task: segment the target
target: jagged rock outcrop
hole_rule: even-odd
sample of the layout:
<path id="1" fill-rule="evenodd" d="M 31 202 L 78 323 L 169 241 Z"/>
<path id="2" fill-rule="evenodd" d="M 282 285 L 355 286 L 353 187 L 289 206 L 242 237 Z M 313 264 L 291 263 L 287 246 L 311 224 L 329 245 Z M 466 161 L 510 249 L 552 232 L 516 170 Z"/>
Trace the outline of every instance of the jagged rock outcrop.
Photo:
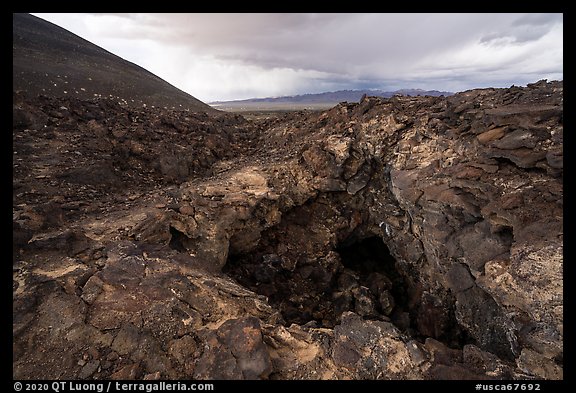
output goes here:
<path id="1" fill-rule="evenodd" d="M 132 109 L 108 100 L 63 100 L 14 94 L 13 278 L 14 282 L 14 378 L 332 379 L 562 379 L 563 354 L 563 162 L 563 83 L 542 81 L 522 88 L 472 90 L 449 97 L 367 97 L 357 104 L 343 103 L 323 113 L 296 112 L 269 119 L 249 121 L 230 115 L 207 116 L 148 108 Z"/>

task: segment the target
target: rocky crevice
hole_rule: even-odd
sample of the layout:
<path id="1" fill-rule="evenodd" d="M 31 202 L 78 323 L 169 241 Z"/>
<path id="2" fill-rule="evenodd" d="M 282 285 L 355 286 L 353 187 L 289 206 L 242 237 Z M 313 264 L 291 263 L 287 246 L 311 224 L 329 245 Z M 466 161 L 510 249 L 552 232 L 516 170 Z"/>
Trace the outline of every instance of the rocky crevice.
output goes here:
<path id="1" fill-rule="evenodd" d="M 18 378 L 103 378 L 360 379 L 491 379 L 562 378 L 563 337 L 562 296 L 562 173 L 562 84 L 541 82 L 522 88 L 473 90 L 448 97 L 365 98 L 358 104 L 343 103 L 323 113 L 290 113 L 271 119 L 248 121 L 236 116 L 213 117 L 166 110 L 132 109 L 104 100 L 58 100 L 14 95 L 14 375 Z"/>

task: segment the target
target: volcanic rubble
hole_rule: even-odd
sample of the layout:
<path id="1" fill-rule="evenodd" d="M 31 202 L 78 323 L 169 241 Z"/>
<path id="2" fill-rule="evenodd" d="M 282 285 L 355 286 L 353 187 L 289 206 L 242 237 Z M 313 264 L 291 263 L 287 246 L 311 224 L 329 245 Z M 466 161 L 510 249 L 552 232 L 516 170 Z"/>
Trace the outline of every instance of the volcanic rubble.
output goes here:
<path id="1" fill-rule="evenodd" d="M 448 97 L 365 97 L 358 103 L 342 103 L 324 112 L 294 112 L 253 120 L 227 113 L 206 114 L 152 107 L 136 109 L 110 99 L 54 98 L 13 93 L 13 378 L 25 379 L 563 379 L 563 83 L 542 81 L 523 87 L 471 90 Z"/>

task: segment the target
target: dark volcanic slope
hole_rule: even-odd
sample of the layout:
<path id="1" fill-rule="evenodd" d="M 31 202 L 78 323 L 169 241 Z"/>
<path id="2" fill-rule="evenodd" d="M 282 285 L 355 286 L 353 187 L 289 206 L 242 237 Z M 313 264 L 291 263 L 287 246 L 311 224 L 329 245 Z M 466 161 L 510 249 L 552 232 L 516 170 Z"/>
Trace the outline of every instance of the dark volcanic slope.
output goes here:
<path id="1" fill-rule="evenodd" d="M 214 109 L 188 94 L 178 89 L 146 70 L 111 53 L 53 24 L 31 15 L 14 13 L 13 18 L 13 90 L 59 97 L 71 96 L 82 99 L 98 97 L 107 97 L 125 100 L 128 105 L 140 107 L 144 104 L 179 109 L 188 109 L 195 112 L 213 112 Z"/>

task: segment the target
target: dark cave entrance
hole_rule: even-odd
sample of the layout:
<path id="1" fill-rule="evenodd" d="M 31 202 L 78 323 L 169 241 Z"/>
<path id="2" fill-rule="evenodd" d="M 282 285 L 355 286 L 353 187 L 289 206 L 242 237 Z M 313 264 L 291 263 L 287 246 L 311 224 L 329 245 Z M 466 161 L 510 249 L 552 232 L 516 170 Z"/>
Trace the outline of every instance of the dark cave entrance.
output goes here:
<path id="1" fill-rule="evenodd" d="M 170 225 L 169 230 L 171 237 L 170 236 L 169 246 L 173 249 L 179 252 L 187 252 L 186 242 L 190 240 L 186 235 Z"/>
<path id="2" fill-rule="evenodd" d="M 339 254 L 341 258 L 343 266 L 356 272 L 367 280 L 359 280 L 362 282 L 369 282 L 370 277 L 375 275 L 383 275 L 390 280 L 390 286 L 389 290 L 394 297 L 396 305 L 406 309 L 408 304 L 407 284 L 404 278 L 398 270 L 396 258 L 390 252 L 388 247 L 381 238 L 376 236 L 365 238 L 353 243 L 340 246 L 336 250 Z"/>
<path id="3" fill-rule="evenodd" d="M 396 260 L 383 240 L 377 236 L 372 236 L 353 242 L 347 241 L 335 250 L 339 253 L 344 268 L 355 273 L 358 277 L 357 281 L 360 286 L 368 289 L 368 295 L 380 319 L 391 320 L 396 326 L 407 332 L 410 327 L 408 283 L 398 269 Z M 362 303 L 362 298 L 353 293 L 356 307 Z M 362 307 L 357 311 L 362 312 Z"/>
<path id="4" fill-rule="evenodd" d="M 456 322 L 453 306 L 438 305 L 436 299 L 419 293 L 417 286 L 404 272 L 380 236 L 371 236 L 358 239 L 352 235 L 324 257 L 311 261 L 302 257 L 296 262 L 289 263 L 286 258 L 275 253 L 279 245 L 265 242 L 249 253 L 230 255 L 223 271 L 244 286 L 259 294 L 267 296 L 271 305 L 279 310 L 287 327 L 293 323 L 306 326 L 331 328 L 340 323 L 341 315 L 347 311 L 354 312 L 365 319 L 387 321 L 392 323 L 407 335 L 423 342 L 428 337 L 434 338 L 453 348 L 461 348 L 464 344 L 473 342 Z"/>
<path id="5" fill-rule="evenodd" d="M 333 327 L 339 323 L 342 312 L 351 311 L 367 319 L 391 321 L 404 331 L 410 327 L 410 318 L 408 312 L 408 303 L 407 284 L 396 268 L 396 261 L 381 238 L 376 235 L 358 240 L 350 238 L 323 258 L 311 261 L 303 258 L 292 264 L 286 261 L 286 256 L 278 256 L 268 247 L 260 247 L 247 254 L 230 255 L 223 271 L 241 284 L 257 293 L 268 297 L 270 304 L 279 309 L 287 326 L 293 323 L 312 326 Z"/>
<path id="6" fill-rule="evenodd" d="M 353 271 L 359 276 L 358 282 L 369 289 L 369 293 L 374 301 L 378 314 L 377 319 L 390 320 L 395 326 L 408 335 L 423 342 L 430 337 L 436 339 L 453 348 L 461 348 L 466 344 L 475 342 L 459 325 L 454 314 L 454 300 L 446 304 L 438 304 L 438 299 L 429 294 L 422 295 L 418 285 L 404 273 L 402 267 L 390 252 L 389 248 L 380 237 L 374 236 L 352 242 L 348 241 L 337 249 L 344 267 Z M 386 308 L 388 303 L 394 306 Z M 358 313 L 359 310 L 352 310 Z"/>

